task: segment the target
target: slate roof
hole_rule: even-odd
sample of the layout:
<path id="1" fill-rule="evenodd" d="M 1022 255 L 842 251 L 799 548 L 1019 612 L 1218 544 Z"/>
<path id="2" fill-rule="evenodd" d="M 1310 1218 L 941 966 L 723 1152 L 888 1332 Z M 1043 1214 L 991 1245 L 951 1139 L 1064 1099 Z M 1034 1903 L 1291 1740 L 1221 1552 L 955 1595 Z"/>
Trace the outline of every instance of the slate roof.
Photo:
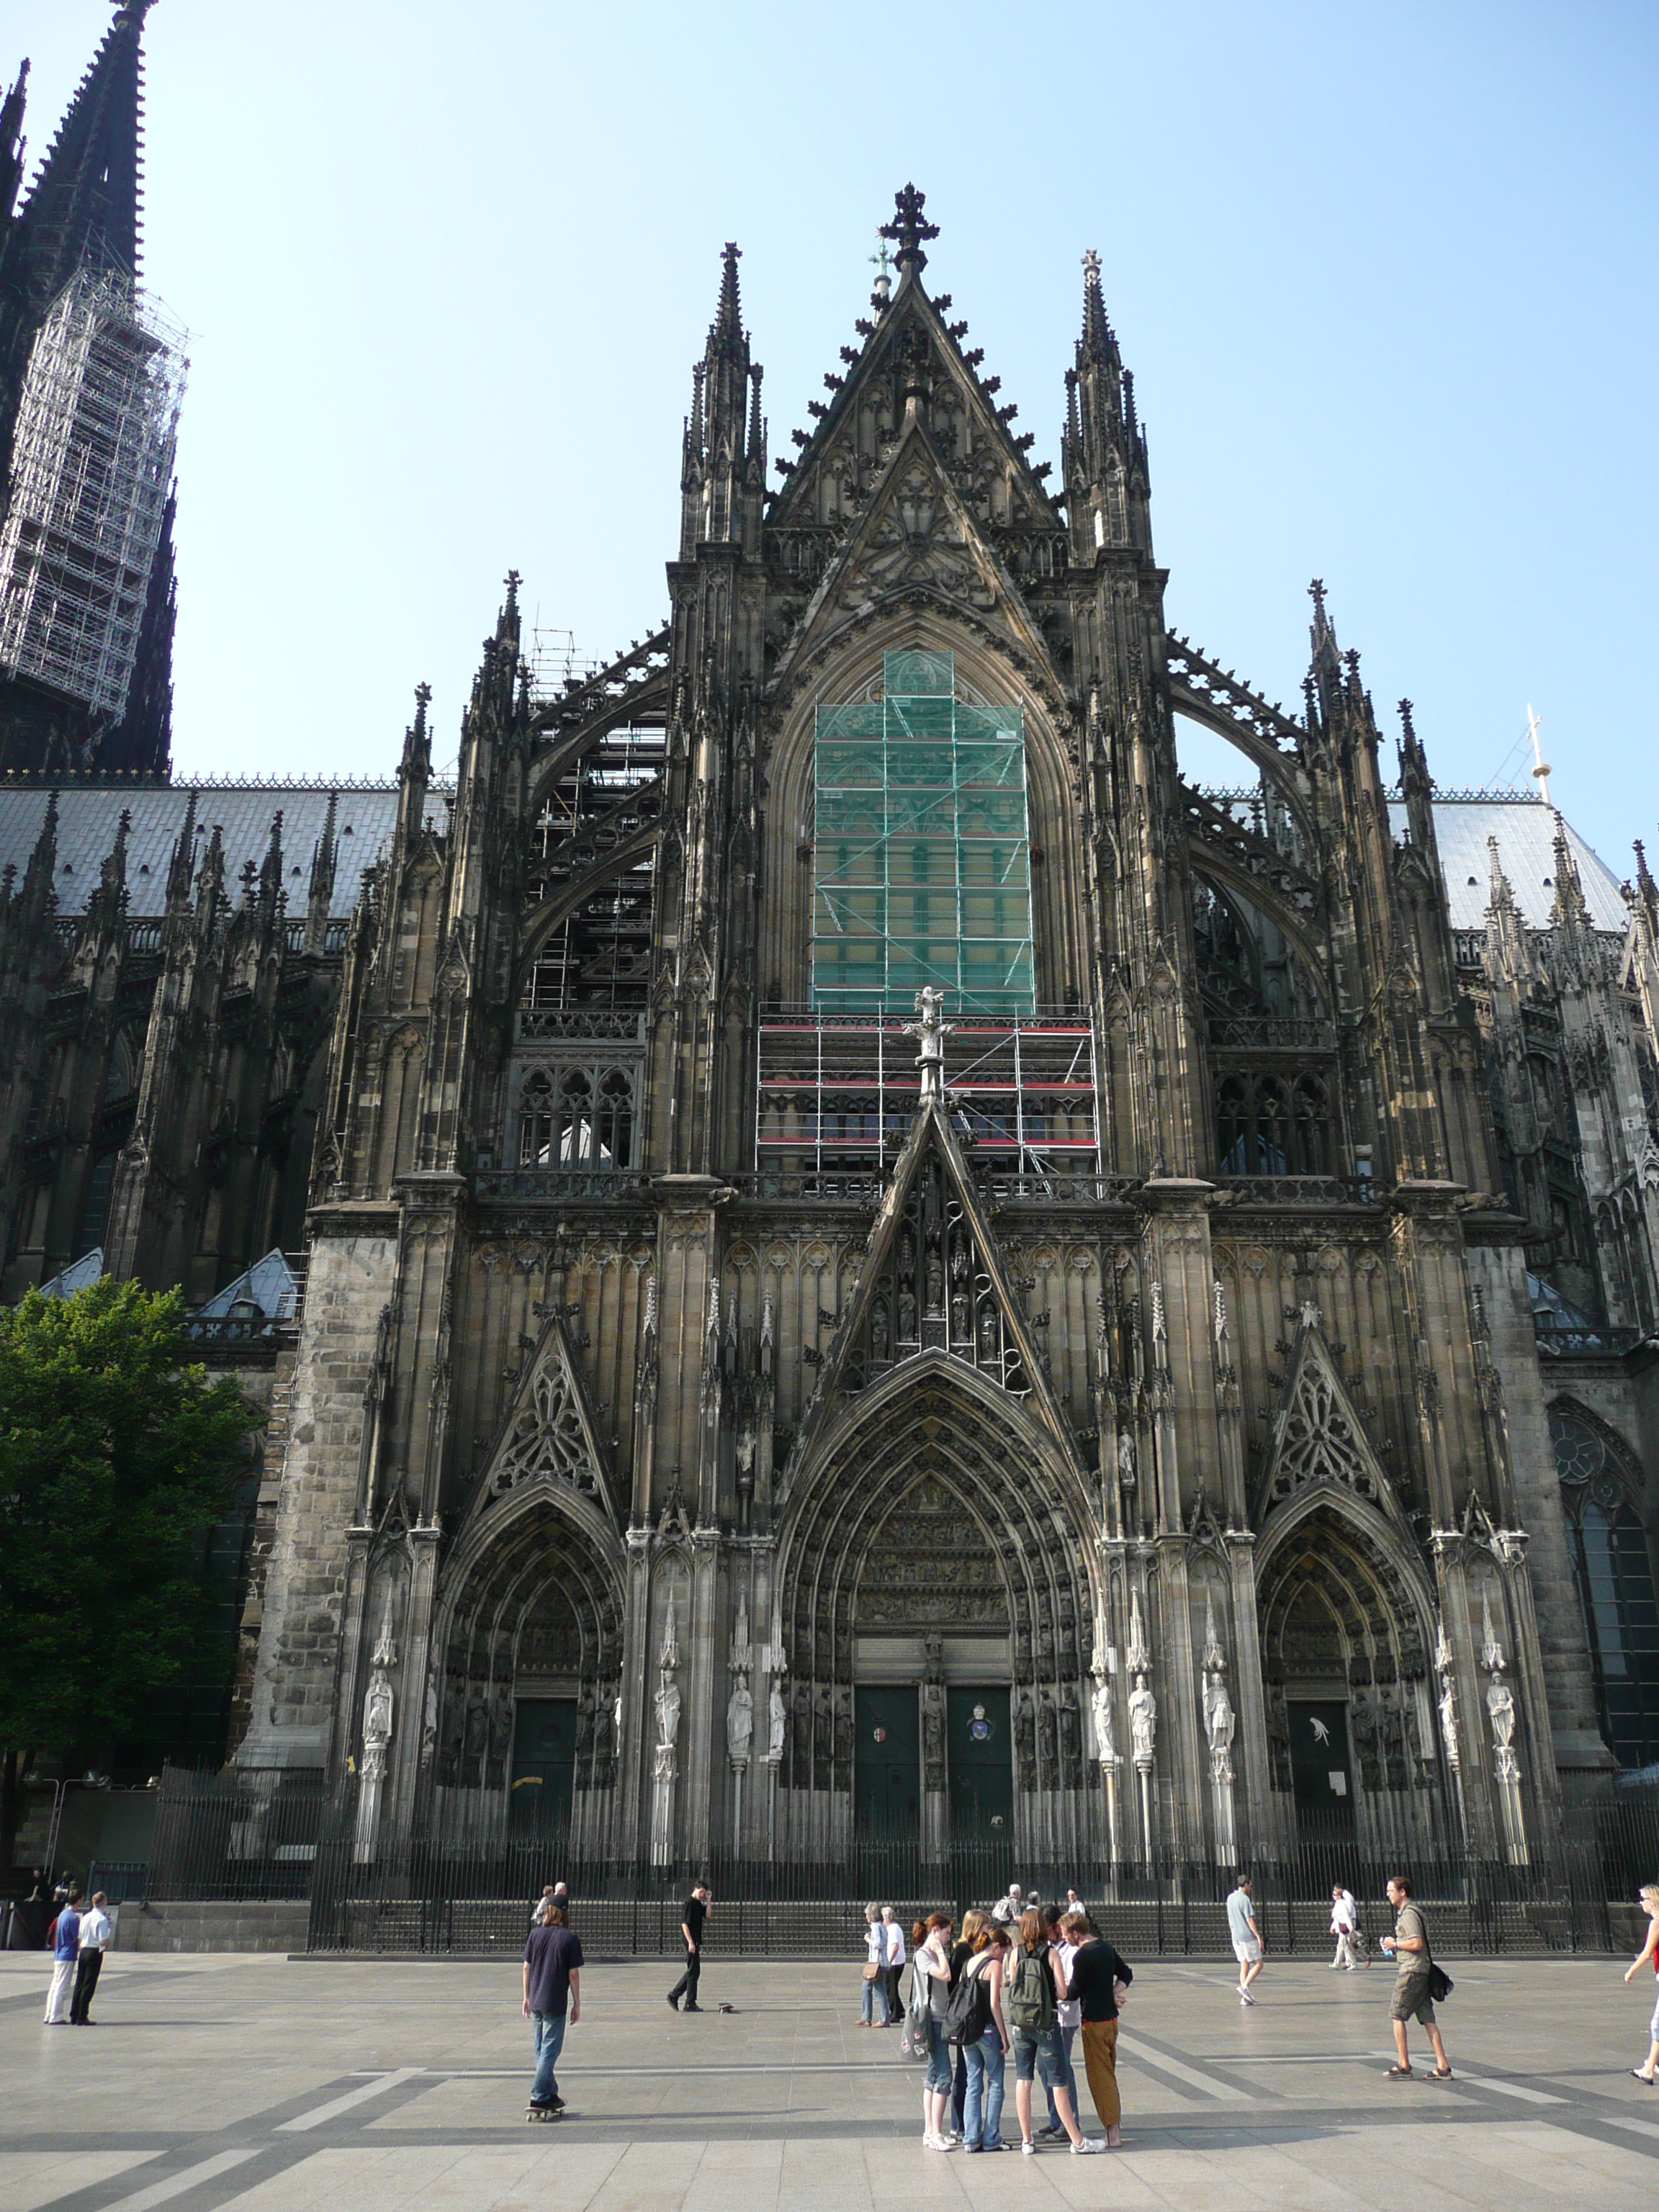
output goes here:
<path id="1" fill-rule="evenodd" d="M 65 786 L 60 789 L 56 890 L 60 916 L 82 912 L 98 884 L 102 862 L 113 848 L 121 811 L 131 811 L 127 872 L 131 915 L 157 918 L 164 912 L 167 868 L 185 816 L 191 787 L 182 783 L 173 787 Z M 330 792 L 325 786 L 223 785 L 198 786 L 197 820 L 202 832 L 201 851 L 215 823 L 222 830 L 226 894 L 234 902 L 240 898 L 240 878 L 247 860 L 261 865 L 269 844 L 272 817 L 283 811 L 283 874 L 290 916 L 304 913 L 313 852 L 325 824 Z M 387 848 L 396 817 L 396 786 L 339 788 L 335 821 L 339 853 L 330 914 L 348 918 L 356 905 L 362 872 Z M 48 801 L 47 788 L 32 782 L 27 787 L 0 783 L 0 869 L 13 863 L 21 879 L 40 831 Z"/>
<path id="2" fill-rule="evenodd" d="M 1453 928 L 1484 931 L 1490 890 L 1489 836 L 1497 837 L 1501 862 L 1525 921 L 1535 929 L 1549 927 L 1553 896 L 1555 812 L 1540 801 L 1437 798 L 1433 805 L 1435 828 Z M 1567 839 L 1575 858 L 1589 911 L 1597 928 L 1622 934 L 1628 921 L 1617 876 L 1568 824 Z M 1395 802 L 1389 808 L 1395 839 L 1405 836 L 1406 808 Z"/>

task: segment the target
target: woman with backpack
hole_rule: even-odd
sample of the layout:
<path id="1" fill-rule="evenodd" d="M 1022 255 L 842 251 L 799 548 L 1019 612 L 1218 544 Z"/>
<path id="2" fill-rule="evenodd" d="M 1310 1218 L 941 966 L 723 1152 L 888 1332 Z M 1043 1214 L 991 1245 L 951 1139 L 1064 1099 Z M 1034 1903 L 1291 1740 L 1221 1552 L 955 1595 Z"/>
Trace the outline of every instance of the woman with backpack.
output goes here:
<path id="1" fill-rule="evenodd" d="M 1000 2124 L 1009 2039 L 1001 2003 L 1004 1969 L 1008 1947 L 1007 1930 L 995 1923 L 980 1929 L 974 1954 L 952 1991 L 947 2017 L 947 2035 L 961 2050 L 968 2069 L 963 2147 L 969 2154 L 1008 2149 L 1000 2138 Z"/>
<path id="2" fill-rule="evenodd" d="M 951 1984 L 951 1942 L 952 1923 L 948 1915 L 936 1911 L 914 1926 L 912 1960 L 913 1992 L 925 1984 L 927 1991 L 928 2068 L 923 2087 L 924 2148 L 948 2152 L 956 2148 L 956 2138 L 947 2130 L 951 2084 L 950 2054 L 945 2038 L 945 2018 Z"/>
<path id="3" fill-rule="evenodd" d="M 1046 1938 L 1041 1912 L 1029 1909 L 1020 1918 L 1016 1945 L 1005 1971 L 1002 1996 L 1004 2016 L 1011 2030 L 1016 2068 L 1016 2103 L 1024 2155 L 1035 2154 L 1031 2110 L 1033 2075 L 1038 2069 L 1074 2154 L 1094 2154 L 1106 2148 L 1103 2139 L 1084 2137 L 1076 2122 L 1057 2014 L 1067 1990 L 1058 1956 Z"/>

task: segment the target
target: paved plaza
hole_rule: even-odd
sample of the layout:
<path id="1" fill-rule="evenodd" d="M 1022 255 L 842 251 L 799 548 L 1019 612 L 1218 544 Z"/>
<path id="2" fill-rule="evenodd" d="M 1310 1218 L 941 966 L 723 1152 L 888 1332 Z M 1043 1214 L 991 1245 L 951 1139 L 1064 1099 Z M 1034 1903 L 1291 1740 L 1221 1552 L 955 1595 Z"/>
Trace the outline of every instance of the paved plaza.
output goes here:
<path id="1" fill-rule="evenodd" d="M 1389 2082 L 1386 1971 L 1334 1975 L 1316 1963 L 1268 1964 L 1255 2011 L 1241 2010 L 1221 1963 L 1154 1960 L 1140 1968 L 1123 2027 L 1124 2148 L 1088 2161 L 1057 2151 L 988 2160 L 924 2154 L 919 2142 L 919 2070 L 898 2055 L 898 2035 L 858 2027 L 859 1963 L 726 1963 L 710 1951 L 702 1994 L 737 2011 L 675 2017 L 663 2001 L 675 1968 L 659 1960 L 590 1964 L 559 2075 L 571 2117 L 550 2127 L 526 2125 L 531 2033 L 519 2016 L 517 1962 L 309 1962 L 270 1956 L 111 1954 L 88 2030 L 41 2027 L 46 1966 L 39 1956 L 0 1954 L 0 2205 L 7 2212 L 144 2212 L 165 2203 L 180 2212 L 388 2212 L 404 2206 L 481 2212 L 554 2205 L 561 2212 L 851 2212 L 929 2205 L 1274 2208 L 1563 2205 L 1648 2209 L 1659 2200 L 1659 2097 L 1626 2071 L 1644 2056 L 1654 1980 L 1623 1988 L 1620 1960 L 1449 1961 L 1457 1988 L 1442 2013 L 1455 2082 Z M 1004 2137 L 1018 2142 L 1011 2075 Z"/>

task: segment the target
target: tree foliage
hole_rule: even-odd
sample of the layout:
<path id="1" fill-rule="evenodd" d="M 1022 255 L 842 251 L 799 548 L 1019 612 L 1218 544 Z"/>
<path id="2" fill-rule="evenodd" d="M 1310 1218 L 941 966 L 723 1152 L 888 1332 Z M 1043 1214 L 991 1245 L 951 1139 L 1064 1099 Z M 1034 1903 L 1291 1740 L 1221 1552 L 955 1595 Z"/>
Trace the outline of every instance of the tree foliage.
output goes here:
<path id="1" fill-rule="evenodd" d="M 264 1419 L 230 1377 L 212 1381 L 191 1358 L 180 1291 L 158 1295 L 106 1278 L 65 1299 L 29 1292 L 15 1309 L 0 1309 L 0 1744 L 62 1751 L 132 1732 L 155 1695 L 178 1684 L 201 1646 L 204 1596 L 191 1559 L 190 1540 L 220 1518 L 246 1467 L 246 1437 Z"/>

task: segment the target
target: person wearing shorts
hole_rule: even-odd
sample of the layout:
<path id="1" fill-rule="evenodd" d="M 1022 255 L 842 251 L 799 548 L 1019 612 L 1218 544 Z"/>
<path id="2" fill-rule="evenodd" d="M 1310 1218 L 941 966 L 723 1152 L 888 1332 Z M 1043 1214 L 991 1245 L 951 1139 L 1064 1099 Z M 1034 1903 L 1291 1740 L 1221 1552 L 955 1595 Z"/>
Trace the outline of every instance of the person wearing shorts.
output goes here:
<path id="1" fill-rule="evenodd" d="M 1379 1948 L 1395 1959 L 1398 1971 L 1390 2003 L 1390 2017 L 1399 2063 L 1388 2069 L 1389 2078 L 1404 2079 L 1412 2075 L 1407 2042 L 1407 2025 L 1413 2018 L 1426 2030 L 1437 2063 L 1430 2079 L 1450 2079 L 1452 2072 L 1437 2021 L 1430 1990 L 1432 1962 L 1424 1916 L 1412 1900 L 1410 1881 L 1404 1876 L 1395 1876 L 1388 1882 L 1388 1897 L 1397 1915 L 1394 1936 L 1382 1938 Z"/>
<path id="2" fill-rule="evenodd" d="M 1656 1975 L 1659 1977 L 1659 1885 L 1647 1885 L 1639 1893 L 1638 1903 L 1650 1917 L 1644 1945 L 1624 1975 L 1626 1984 L 1643 1969 L 1650 1964 Z M 1650 2045 L 1645 2067 L 1631 2069 L 1635 2078 L 1652 2086 L 1659 2077 L 1659 1995 L 1657 1995 L 1649 2031 Z"/>
<path id="3" fill-rule="evenodd" d="M 1257 2002 L 1250 1993 L 1250 1985 L 1261 1971 L 1263 1947 L 1250 1893 L 1250 1877 L 1241 1874 L 1225 1903 L 1231 1942 L 1240 1969 L 1238 1991 L 1241 2005 L 1250 2006 Z"/>

